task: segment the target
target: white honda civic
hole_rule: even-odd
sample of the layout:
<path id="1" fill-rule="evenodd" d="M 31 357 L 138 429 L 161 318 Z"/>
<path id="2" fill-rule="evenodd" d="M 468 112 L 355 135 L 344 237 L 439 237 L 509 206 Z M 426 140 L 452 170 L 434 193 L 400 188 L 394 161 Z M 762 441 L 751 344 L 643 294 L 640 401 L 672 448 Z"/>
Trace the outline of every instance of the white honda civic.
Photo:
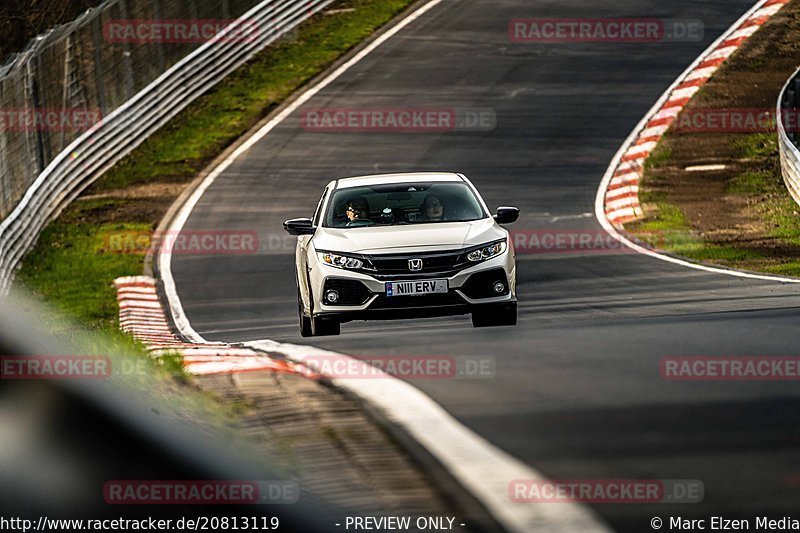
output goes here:
<path id="1" fill-rule="evenodd" d="M 404 173 L 347 178 L 331 181 L 325 189 L 312 219 L 301 218 L 285 221 L 284 229 L 298 238 L 296 249 L 296 270 L 299 323 L 302 336 L 339 335 L 341 323 L 353 320 L 408 318 L 471 314 L 474 327 L 515 325 L 517 320 L 515 255 L 509 232 L 500 225 L 517 221 L 519 210 L 513 207 L 499 207 L 493 216 L 472 183 L 463 175 L 452 173 Z"/>

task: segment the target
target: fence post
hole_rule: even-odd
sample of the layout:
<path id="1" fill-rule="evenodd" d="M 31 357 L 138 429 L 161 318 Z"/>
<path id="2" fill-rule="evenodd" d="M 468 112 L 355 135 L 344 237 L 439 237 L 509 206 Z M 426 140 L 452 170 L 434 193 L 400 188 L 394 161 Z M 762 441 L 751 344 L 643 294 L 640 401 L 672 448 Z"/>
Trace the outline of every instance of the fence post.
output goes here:
<path id="1" fill-rule="evenodd" d="M 31 116 L 35 118 L 36 115 L 39 111 L 39 102 L 37 81 L 33 71 L 31 62 L 27 62 L 25 77 L 26 82 L 25 91 L 30 103 Z M 34 123 L 31 131 L 26 132 L 26 138 L 34 137 L 34 148 L 33 153 L 35 157 L 35 174 L 40 173 L 44 168 L 44 156 L 41 135 L 41 133 Z M 37 65 L 39 59 L 37 55 Z"/>
<path id="2" fill-rule="evenodd" d="M 108 110 L 106 101 L 105 86 L 103 82 L 103 75 L 102 48 L 104 44 L 104 40 L 103 33 L 100 28 L 100 13 L 93 18 L 91 25 L 93 44 L 94 66 L 94 75 L 97 99 L 97 105 L 104 116 Z"/>
<path id="3" fill-rule="evenodd" d="M 125 83 L 126 100 L 130 99 L 134 93 L 134 75 L 132 67 L 132 59 L 129 45 L 126 40 L 123 40 L 122 46 L 123 50 L 123 59 Z M 122 19 L 128 20 L 127 0 L 120 0 L 119 5 Z"/>
<path id="4" fill-rule="evenodd" d="M 159 71 L 165 71 L 166 65 L 164 54 L 164 41 L 160 41 L 156 43 L 157 45 L 157 53 L 158 67 Z M 160 20 L 164 19 L 160 7 L 159 0 L 151 0 L 151 4 L 153 9 L 154 17 Z"/>

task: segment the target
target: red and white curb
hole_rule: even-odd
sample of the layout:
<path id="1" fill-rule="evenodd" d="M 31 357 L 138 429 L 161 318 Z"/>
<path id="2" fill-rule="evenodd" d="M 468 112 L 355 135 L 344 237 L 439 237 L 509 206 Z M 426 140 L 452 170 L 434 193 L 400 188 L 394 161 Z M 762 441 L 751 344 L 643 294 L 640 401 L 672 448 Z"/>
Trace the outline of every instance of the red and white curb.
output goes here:
<path id="1" fill-rule="evenodd" d="M 156 280 L 148 276 L 118 277 L 114 282 L 117 289 L 117 296 L 120 312 L 120 329 L 130 334 L 137 340 L 143 343 L 152 355 L 160 355 L 168 353 L 179 353 L 188 372 L 199 375 L 205 375 L 262 370 L 302 374 L 307 377 L 318 377 L 303 365 L 270 358 L 261 351 L 234 346 L 224 343 L 204 342 L 200 343 L 183 341 L 174 334 L 170 326 L 156 290 Z"/>
<path id="2" fill-rule="evenodd" d="M 639 182 L 642 177 L 645 161 L 669 127 L 693 96 L 709 79 L 731 54 L 790 0 L 762 0 L 699 57 L 690 68 L 681 75 L 629 137 L 610 168 L 610 179 L 605 182 L 603 215 L 615 228 L 622 229 L 624 224 L 642 217 L 643 213 L 639 201 Z"/>

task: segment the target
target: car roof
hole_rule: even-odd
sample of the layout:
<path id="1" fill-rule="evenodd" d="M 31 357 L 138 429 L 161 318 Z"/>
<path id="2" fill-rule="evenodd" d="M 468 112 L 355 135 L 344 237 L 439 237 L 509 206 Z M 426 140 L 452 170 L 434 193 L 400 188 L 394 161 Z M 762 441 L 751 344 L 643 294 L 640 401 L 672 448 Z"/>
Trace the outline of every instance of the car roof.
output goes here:
<path id="1" fill-rule="evenodd" d="M 345 178 L 337 180 L 337 189 L 365 186 L 380 184 L 403 183 L 432 182 L 463 182 L 464 180 L 459 174 L 448 172 L 416 172 L 412 173 L 398 173 L 373 175 Z"/>

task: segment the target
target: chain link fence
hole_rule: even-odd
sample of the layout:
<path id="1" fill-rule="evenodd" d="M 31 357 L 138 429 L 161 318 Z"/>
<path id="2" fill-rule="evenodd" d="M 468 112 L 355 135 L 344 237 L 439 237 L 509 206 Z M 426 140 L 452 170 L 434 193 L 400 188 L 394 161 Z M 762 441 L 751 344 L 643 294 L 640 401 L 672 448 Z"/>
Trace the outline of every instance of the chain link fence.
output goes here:
<path id="1" fill-rule="evenodd" d="M 209 39 L 209 30 L 218 29 L 256 5 L 259 0 L 109 0 L 72 21 L 34 39 L 26 49 L 0 68 L 0 221 L 8 215 L 36 178 L 63 149 L 95 123 L 125 102 L 182 58 Z"/>

